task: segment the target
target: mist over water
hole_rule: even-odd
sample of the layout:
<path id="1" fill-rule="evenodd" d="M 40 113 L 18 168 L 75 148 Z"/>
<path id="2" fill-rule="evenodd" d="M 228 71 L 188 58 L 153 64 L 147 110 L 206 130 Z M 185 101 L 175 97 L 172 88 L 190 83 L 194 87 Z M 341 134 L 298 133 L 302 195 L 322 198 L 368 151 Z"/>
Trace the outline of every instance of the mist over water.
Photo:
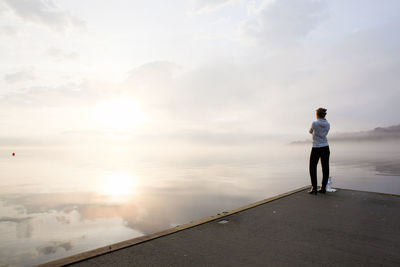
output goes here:
<path id="1" fill-rule="evenodd" d="M 400 194 L 399 61 L 400 36 L 398 32 L 400 1 L 329 1 L 323 0 L 269 1 L 202 0 L 157 2 L 149 1 L 69 1 L 38 0 L 32 1 L 0 0 L 0 56 L 0 266 L 30 266 L 150 233 L 235 208 L 310 184 L 308 165 L 311 144 L 299 141 L 289 146 L 290 141 L 309 139 L 308 129 L 315 118 L 314 110 L 319 107 L 327 108 L 330 124 L 331 173 L 334 187 Z M 319 166 L 318 178 L 321 183 L 321 170 Z"/>
<path id="2" fill-rule="evenodd" d="M 116 143 L 88 143 L 84 146 L 57 147 L 53 146 L 12 148 L 4 147 L 0 149 L 0 168 L 4 178 L 0 182 L 0 264 L 29 265 L 41 263 L 161 230 L 226 211 L 310 184 L 308 172 L 308 159 L 311 148 L 309 144 L 291 145 L 262 140 L 248 144 L 203 144 L 176 140 L 168 142 L 154 142 L 144 145 L 124 145 Z M 334 187 L 400 194 L 400 150 L 399 141 L 381 142 L 341 142 L 331 143 L 331 173 Z M 322 174 L 318 166 L 318 180 L 320 185 Z"/>

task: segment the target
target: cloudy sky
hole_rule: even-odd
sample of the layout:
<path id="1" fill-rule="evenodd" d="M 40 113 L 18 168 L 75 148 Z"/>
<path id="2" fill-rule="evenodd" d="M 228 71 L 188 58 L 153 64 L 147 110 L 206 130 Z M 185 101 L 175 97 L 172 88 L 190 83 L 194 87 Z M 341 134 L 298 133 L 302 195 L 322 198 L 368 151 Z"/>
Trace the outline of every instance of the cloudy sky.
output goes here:
<path id="1" fill-rule="evenodd" d="M 398 32 L 400 24 L 400 0 L 337 0 L 333 1 L 313 0 L 266 0 L 262 1 L 228 0 L 154 0 L 142 1 L 114 0 L 0 0 L 0 138 L 7 140 L 14 138 L 48 138 L 73 134 L 96 134 L 104 132 L 151 135 L 199 135 L 236 134 L 264 136 L 306 135 L 316 108 L 326 106 L 333 132 L 357 131 L 400 123 L 400 36 Z"/>

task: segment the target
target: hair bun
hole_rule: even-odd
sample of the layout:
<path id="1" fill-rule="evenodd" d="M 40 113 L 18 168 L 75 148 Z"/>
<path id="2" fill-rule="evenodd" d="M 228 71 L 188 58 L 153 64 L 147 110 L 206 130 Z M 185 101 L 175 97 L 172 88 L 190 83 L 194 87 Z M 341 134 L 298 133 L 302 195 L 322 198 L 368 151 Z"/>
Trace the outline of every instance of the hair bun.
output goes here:
<path id="1" fill-rule="evenodd" d="M 327 112 L 327 109 L 323 108 L 318 108 L 316 111 L 318 116 L 322 117 L 326 117 L 325 116 Z"/>

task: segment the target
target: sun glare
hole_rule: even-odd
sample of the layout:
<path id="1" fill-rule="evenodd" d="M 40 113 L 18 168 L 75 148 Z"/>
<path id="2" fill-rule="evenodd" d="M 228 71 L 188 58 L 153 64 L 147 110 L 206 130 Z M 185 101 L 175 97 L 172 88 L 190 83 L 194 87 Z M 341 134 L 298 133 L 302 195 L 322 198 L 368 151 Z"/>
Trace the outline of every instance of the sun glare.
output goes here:
<path id="1" fill-rule="evenodd" d="M 106 195 L 114 196 L 123 195 L 128 195 L 132 194 L 137 183 L 136 179 L 134 176 L 125 174 L 113 174 L 106 177 L 105 178 L 102 187 L 102 192 Z"/>
<path id="2" fill-rule="evenodd" d="M 93 113 L 95 121 L 101 126 L 104 127 L 116 129 L 123 129 L 134 128 L 142 124 L 145 120 L 145 116 L 144 114 L 135 101 L 129 98 L 115 98 L 98 103 L 93 109 Z"/>

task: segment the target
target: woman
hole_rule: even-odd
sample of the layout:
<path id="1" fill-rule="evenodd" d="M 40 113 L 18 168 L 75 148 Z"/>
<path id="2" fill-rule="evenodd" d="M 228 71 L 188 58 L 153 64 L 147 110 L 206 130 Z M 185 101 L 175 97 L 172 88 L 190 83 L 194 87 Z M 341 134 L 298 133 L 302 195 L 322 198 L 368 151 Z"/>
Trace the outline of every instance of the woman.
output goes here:
<path id="1" fill-rule="evenodd" d="M 330 124 L 325 118 L 327 109 L 321 108 L 316 109 L 316 116 L 317 120 L 313 122 L 310 130 L 309 131 L 313 137 L 313 146 L 311 152 L 309 165 L 309 169 L 312 187 L 309 192 L 311 194 L 326 193 L 326 186 L 328 181 L 329 175 L 329 161 L 330 153 L 327 135 L 330 129 Z M 322 169 L 323 175 L 322 184 L 320 190 L 317 191 L 317 165 L 320 158 L 321 160 Z"/>

